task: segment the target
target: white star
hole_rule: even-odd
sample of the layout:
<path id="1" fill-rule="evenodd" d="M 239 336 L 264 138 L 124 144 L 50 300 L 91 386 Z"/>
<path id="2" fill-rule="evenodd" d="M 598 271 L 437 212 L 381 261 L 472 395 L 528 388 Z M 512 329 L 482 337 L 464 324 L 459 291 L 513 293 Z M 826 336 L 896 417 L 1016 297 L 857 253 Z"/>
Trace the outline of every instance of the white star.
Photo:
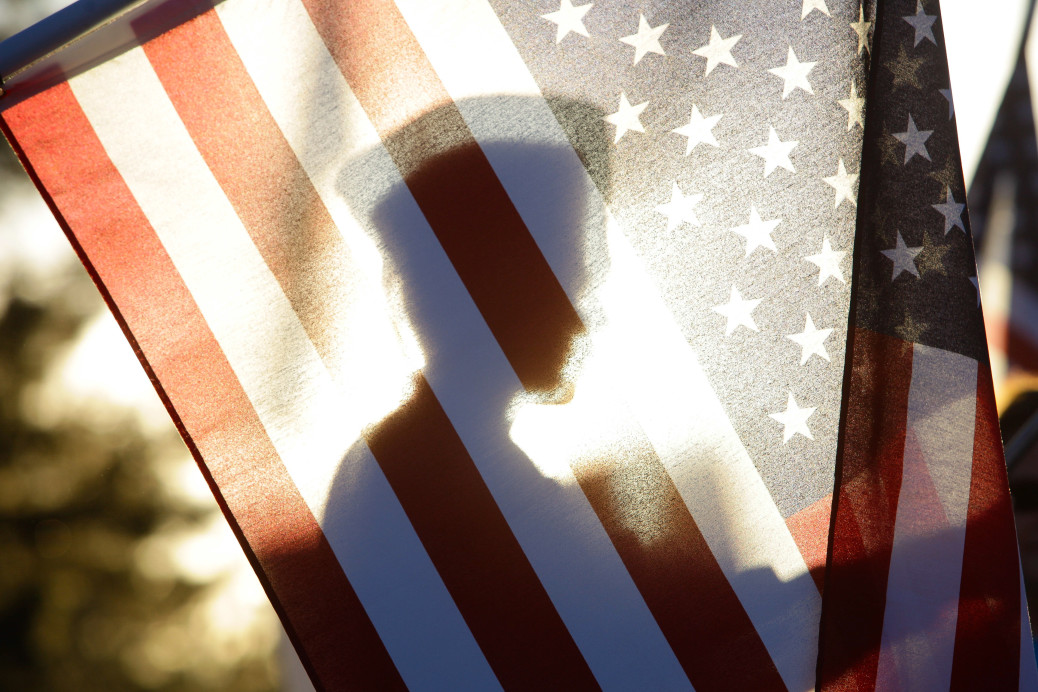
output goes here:
<path id="1" fill-rule="evenodd" d="M 621 92 L 619 105 L 616 113 L 607 116 L 603 119 L 617 128 L 614 140 L 615 145 L 628 131 L 645 132 L 644 128 L 640 121 L 639 116 L 648 105 L 648 101 L 632 106 L 628 101 L 625 93 Z"/>
<path id="2" fill-rule="evenodd" d="M 703 194 L 693 194 L 686 196 L 682 193 L 676 181 L 672 188 L 672 194 L 669 202 L 657 206 L 655 210 L 668 217 L 667 230 L 672 230 L 687 222 L 694 226 L 701 225 L 694 211 L 694 206 L 702 200 Z"/>
<path id="3" fill-rule="evenodd" d="M 812 11 L 817 10 L 828 16 L 831 16 L 830 12 L 825 3 L 825 0 L 803 0 L 802 11 L 802 20 L 808 16 Z"/>
<path id="4" fill-rule="evenodd" d="M 846 283 L 840 264 L 847 253 L 844 251 L 834 251 L 831 247 L 828 237 L 826 235 L 823 239 L 821 253 L 814 255 L 805 257 L 804 260 L 814 264 L 820 268 L 818 286 L 822 286 L 828 278 L 832 277 L 838 280 L 842 283 Z"/>
<path id="5" fill-rule="evenodd" d="M 817 62 L 799 62 L 791 46 L 787 54 L 787 62 L 785 66 L 768 69 L 768 71 L 784 80 L 783 95 L 784 100 L 794 89 L 799 88 L 813 95 L 813 90 L 806 78 L 811 69 L 815 66 Z"/>
<path id="6" fill-rule="evenodd" d="M 954 115 L 954 106 L 951 88 L 947 89 L 940 89 L 939 91 L 946 100 L 947 100 L 949 109 L 948 114 L 948 119 L 951 120 Z"/>
<path id="7" fill-rule="evenodd" d="M 708 44 L 693 51 L 694 54 L 706 58 L 707 62 L 705 75 L 709 75 L 712 70 L 719 64 L 723 63 L 735 67 L 739 67 L 731 53 L 732 49 L 741 38 L 742 34 L 723 39 L 714 26 L 712 26 L 710 40 Z"/>
<path id="8" fill-rule="evenodd" d="M 842 201 L 846 200 L 856 207 L 856 195 L 854 191 L 853 186 L 859 176 L 856 174 L 848 174 L 843 163 L 842 158 L 838 158 L 838 171 L 836 175 L 822 179 L 835 189 L 835 199 L 834 208 L 838 208 Z"/>
<path id="9" fill-rule="evenodd" d="M 738 326 L 744 326 L 754 331 L 759 331 L 752 317 L 752 312 L 761 301 L 761 299 L 749 300 L 744 300 L 733 283 L 729 303 L 713 307 L 714 311 L 726 317 L 727 321 L 725 334 L 730 335 Z"/>
<path id="10" fill-rule="evenodd" d="M 795 401 L 793 394 L 788 392 L 787 409 L 783 412 L 769 414 L 769 417 L 784 425 L 783 438 L 783 444 L 787 443 L 795 434 L 800 434 L 813 441 L 813 437 L 805 421 L 815 412 L 816 407 L 800 408 Z"/>
<path id="11" fill-rule="evenodd" d="M 660 44 L 659 39 L 663 32 L 668 28 L 669 24 L 663 24 L 654 28 L 649 25 L 644 16 L 640 13 L 639 20 L 639 28 L 636 34 L 620 38 L 619 40 L 635 48 L 634 64 L 636 65 L 645 54 L 649 52 L 666 55 Z"/>
<path id="12" fill-rule="evenodd" d="M 699 111 L 697 106 L 693 105 L 689 122 L 685 125 L 672 131 L 687 138 L 687 145 L 685 155 L 689 155 L 697 144 L 707 144 L 717 147 L 718 143 L 710 130 L 721 120 L 722 115 L 716 115 L 705 118 Z"/>
<path id="13" fill-rule="evenodd" d="M 850 26 L 858 36 L 858 45 L 857 54 L 860 55 L 863 49 L 870 53 L 871 51 L 868 40 L 868 32 L 873 22 L 865 22 L 863 14 L 863 6 L 859 6 L 859 20 L 850 24 Z"/>
<path id="14" fill-rule="evenodd" d="M 976 304 L 978 308 L 981 303 L 980 293 L 979 288 L 979 281 L 977 276 L 971 276 L 973 277 L 968 277 L 976 292 Z"/>
<path id="15" fill-rule="evenodd" d="M 939 204 L 933 204 L 932 207 L 942 214 L 945 220 L 944 234 L 947 235 L 953 228 L 957 227 L 966 232 L 960 216 L 965 208 L 965 203 L 957 203 L 952 194 L 949 186 L 946 195 L 946 202 Z"/>
<path id="16" fill-rule="evenodd" d="M 893 136 L 906 145 L 904 164 L 907 164 L 911 158 L 917 154 L 928 160 L 932 160 L 924 144 L 932 134 L 933 131 L 928 131 L 918 130 L 910 113 L 906 132 L 898 133 L 894 133 Z"/>
<path id="17" fill-rule="evenodd" d="M 790 141 L 784 142 L 780 141 L 774 128 L 769 125 L 769 140 L 767 145 L 749 149 L 750 152 L 765 159 L 764 177 L 766 177 L 779 166 L 791 172 L 795 172 L 794 166 L 788 157 L 793 148 L 798 145 L 798 141 Z"/>
<path id="18" fill-rule="evenodd" d="M 751 206 L 749 223 L 730 229 L 735 233 L 743 236 L 747 240 L 746 253 L 747 258 L 757 247 L 765 247 L 777 253 L 776 245 L 770 235 L 781 222 L 781 219 L 763 221 L 755 208 Z"/>
<path id="19" fill-rule="evenodd" d="M 881 253 L 893 262 L 892 281 L 898 277 L 902 272 L 907 272 L 919 278 L 919 271 L 915 264 L 915 257 L 923 250 L 922 246 L 916 247 L 907 247 L 899 231 L 896 238 L 896 244 L 895 248 L 888 250 L 882 250 Z"/>
<path id="20" fill-rule="evenodd" d="M 837 101 L 848 113 L 848 123 L 847 130 L 850 131 L 855 124 L 863 128 L 863 108 L 865 101 L 864 97 L 859 97 L 856 92 L 856 86 L 852 82 L 850 97 L 846 99 L 842 99 Z"/>
<path id="21" fill-rule="evenodd" d="M 589 34 L 583 22 L 583 16 L 592 8 L 593 3 L 586 4 L 574 7 L 570 0 L 561 0 L 559 11 L 541 15 L 541 17 L 557 24 L 556 44 L 558 44 L 571 32 L 587 37 Z"/>
<path id="22" fill-rule="evenodd" d="M 812 355 L 816 355 L 830 362 L 830 357 L 824 345 L 825 340 L 831 335 L 834 329 L 816 329 L 811 316 L 807 312 L 804 331 L 798 334 L 788 335 L 788 338 L 799 344 L 802 348 L 801 360 L 800 364 L 804 366 Z"/>
<path id="23" fill-rule="evenodd" d="M 917 46 L 924 38 L 929 39 L 935 46 L 936 43 L 932 29 L 932 26 L 936 20 L 936 15 L 926 15 L 922 6 L 921 0 L 917 0 L 917 10 L 916 14 L 903 17 L 914 29 L 915 33 L 913 46 Z"/>

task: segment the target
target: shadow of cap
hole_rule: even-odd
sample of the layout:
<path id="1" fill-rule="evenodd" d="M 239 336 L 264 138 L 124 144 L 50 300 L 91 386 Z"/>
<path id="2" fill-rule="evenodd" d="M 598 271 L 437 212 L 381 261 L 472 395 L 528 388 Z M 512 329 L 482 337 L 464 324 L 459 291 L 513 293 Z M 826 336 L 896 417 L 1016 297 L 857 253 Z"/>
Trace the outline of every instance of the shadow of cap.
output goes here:
<path id="1" fill-rule="evenodd" d="M 547 393 L 558 390 L 574 339 L 586 330 L 575 306 L 609 269 L 601 200 L 608 197 L 609 169 L 609 141 L 601 110 L 584 102 L 559 98 L 548 100 L 571 143 L 559 144 L 533 124 L 543 117 L 544 100 L 517 96 L 489 96 L 444 105 L 419 117 L 382 141 L 382 148 L 367 155 L 371 157 L 390 155 L 402 178 L 380 190 L 369 230 L 383 254 L 387 291 L 400 296 L 399 303 L 410 320 L 418 312 L 450 320 L 449 307 L 440 304 L 441 291 L 424 277 L 421 244 L 409 241 L 422 223 L 428 224 L 527 392 Z M 364 157 L 345 166 L 339 176 L 339 189 L 352 207 L 354 195 L 367 194 Z M 601 194 L 588 196 L 587 177 L 572 165 L 575 152 Z M 478 119 L 480 126 L 497 134 L 475 140 L 465 117 Z M 418 331 L 426 357 L 435 358 L 436 346 L 425 342 Z"/>

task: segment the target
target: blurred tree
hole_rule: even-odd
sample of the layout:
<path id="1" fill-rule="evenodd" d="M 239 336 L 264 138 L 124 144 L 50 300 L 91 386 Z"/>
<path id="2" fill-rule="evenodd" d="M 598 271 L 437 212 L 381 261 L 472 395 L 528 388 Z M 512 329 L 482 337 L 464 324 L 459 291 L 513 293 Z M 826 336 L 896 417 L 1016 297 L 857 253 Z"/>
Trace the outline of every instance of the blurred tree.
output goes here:
<path id="1" fill-rule="evenodd" d="M 156 430 L 132 410 L 99 403 L 86 415 L 69 415 L 46 389 L 60 363 L 104 306 L 86 273 L 74 260 L 66 243 L 64 259 L 50 268 L 44 290 L 29 263 L 7 257 L 0 260 L 0 690 L 141 690 L 276 690 L 278 629 L 268 605 L 232 593 L 243 572 L 253 593 L 259 593 L 250 573 L 211 497 L 187 501 L 166 483 L 171 457 L 186 465 L 186 450 L 171 424 Z M 19 194 L 32 200 L 31 187 L 9 147 L 0 143 L 0 254 L 17 243 L 5 212 Z M 0 39 L 66 3 L 0 0 Z M 205 568 L 185 569 L 184 561 L 206 564 Z M 238 552 L 236 563 L 225 556 Z"/>
<path id="2" fill-rule="evenodd" d="M 161 485 L 156 463 L 183 447 L 172 428 L 149 437 L 131 413 L 112 408 L 107 425 L 96 426 L 96 416 L 82 421 L 52 414 L 39 394 L 48 371 L 71 344 L 100 302 L 84 271 L 69 272 L 59 289 L 41 301 L 25 298 L 17 276 L 9 277 L 8 296 L 0 314 L 0 688 L 24 690 L 195 690 L 274 689 L 275 673 L 270 663 L 271 638 L 261 636 L 255 651 L 212 652 L 214 637 L 199 614 L 210 604 L 212 586 L 173 569 L 168 553 L 173 543 L 160 537 L 204 529 L 216 506 L 199 507 L 177 501 Z"/>

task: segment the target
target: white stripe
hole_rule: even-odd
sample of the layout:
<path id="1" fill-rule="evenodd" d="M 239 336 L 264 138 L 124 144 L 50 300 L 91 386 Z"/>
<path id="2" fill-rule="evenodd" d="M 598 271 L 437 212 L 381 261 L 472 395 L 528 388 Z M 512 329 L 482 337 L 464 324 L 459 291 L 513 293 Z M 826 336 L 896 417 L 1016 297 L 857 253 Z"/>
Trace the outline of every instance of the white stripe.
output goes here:
<path id="1" fill-rule="evenodd" d="M 218 6 L 218 13 L 264 99 L 346 238 L 378 234 L 391 270 L 404 280 L 409 309 L 431 361 L 424 372 L 582 653 L 604 687 L 621 689 L 645 686 L 660 689 L 688 688 L 688 681 L 608 539 L 591 506 L 575 484 L 559 484 L 543 478 L 508 438 L 506 414 L 510 400 L 523 389 L 381 144 L 377 134 L 325 48 L 303 8 L 295 2 L 247 3 L 231 0 Z M 268 23 L 251 20 L 253 10 L 270 19 Z"/>
<path id="2" fill-rule="evenodd" d="M 109 155 L 157 233 L 221 347 L 296 485 L 322 524 L 336 554 L 406 683 L 415 687 L 434 687 L 448 681 L 456 688 L 493 688 L 497 682 L 370 454 L 358 440 L 358 431 L 347 416 L 357 403 L 344 400 L 280 288 L 190 138 L 141 49 L 135 49 L 70 81 L 72 89 Z M 334 483 L 333 501 L 346 504 L 323 511 Z M 350 448 L 349 464 L 339 465 Z M 350 521 L 348 534 L 341 513 Z"/>
<path id="3" fill-rule="evenodd" d="M 534 132 L 534 143 L 567 149 L 566 157 L 554 161 L 556 178 L 574 182 L 573 198 L 588 200 L 582 221 L 590 248 L 608 225 L 608 257 L 582 256 L 566 243 L 553 220 L 546 214 L 525 170 L 510 170 L 506 146 L 483 148 L 558 278 L 589 325 L 602 321 L 592 302 L 579 300 L 587 285 L 611 281 L 620 286 L 612 303 L 601 305 L 631 357 L 626 375 L 618 382 L 659 455 L 663 459 L 710 546 L 791 690 L 813 687 L 820 599 L 803 559 L 759 475 L 692 352 L 623 233 L 609 219 L 603 202 L 494 12 L 484 0 L 453 0 L 429 4 L 421 0 L 396 0 L 400 10 L 480 143 L 528 142 Z M 521 118 L 515 116 L 515 100 L 479 98 L 495 94 L 531 96 Z M 587 276 L 588 268 L 612 264 L 612 276 Z M 615 350 L 616 343 L 603 343 L 601 331 L 592 335 L 597 351 Z"/>
<path id="4" fill-rule="evenodd" d="M 950 686 L 973 455 L 977 389 L 978 362 L 962 355 L 916 344 L 913 353 L 911 382 L 909 391 L 903 468 L 890 565 L 877 680 L 879 684 L 901 689 L 946 689 Z"/>

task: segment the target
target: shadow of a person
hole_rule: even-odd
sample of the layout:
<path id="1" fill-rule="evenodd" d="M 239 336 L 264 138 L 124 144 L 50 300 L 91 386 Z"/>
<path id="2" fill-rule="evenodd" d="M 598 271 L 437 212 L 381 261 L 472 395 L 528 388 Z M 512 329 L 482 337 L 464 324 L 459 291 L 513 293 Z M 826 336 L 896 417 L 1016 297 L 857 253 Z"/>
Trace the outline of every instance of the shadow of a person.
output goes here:
<path id="1" fill-rule="evenodd" d="M 385 289 L 416 332 L 425 363 L 409 402 L 373 426 L 345 459 L 328 496 L 326 523 L 341 526 L 378 513 L 376 496 L 363 490 L 384 474 L 442 581 L 498 678 L 505 684 L 565 679 L 567 667 L 582 668 L 586 657 L 594 670 L 630 684 L 651 684 L 672 689 L 689 684 L 571 471 L 548 475 L 509 438 L 515 412 L 523 403 L 565 403 L 571 396 L 584 324 L 529 237 L 514 239 L 524 224 L 495 178 L 486 179 L 483 153 L 502 161 L 540 197 L 537 213 L 557 230 L 554 240 L 590 298 L 609 268 L 603 223 L 588 224 L 588 218 L 603 218 L 564 164 L 571 152 L 531 139 L 456 146 L 462 137 L 451 128 L 451 106 L 423 116 L 385 146 L 411 165 L 404 180 L 376 194 L 356 179 L 380 165 L 381 149 L 341 170 L 339 188 L 357 217 L 370 208 L 369 230 L 384 259 Z M 581 155 L 607 182 L 608 137 L 592 129 Z M 477 105 L 520 117 L 530 99 L 497 96 Z M 602 127 L 602 112 L 574 101 L 565 105 L 583 121 Z M 361 569 L 384 588 L 385 578 L 370 561 Z M 413 596 L 416 582 L 403 578 L 399 590 Z M 425 617 L 445 619 L 444 613 L 425 604 Z M 412 620 L 397 636 L 418 637 Z M 378 466 L 363 462 L 370 452 Z M 389 539 L 374 550 L 388 551 Z"/>
<path id="2" fill-rule="evenodd" d="M 374 584 L 367 601 L 384 605 L 387 620 L 408 597 L 410 617 L 386 645 L 420 650 L 420 618 L 449 620 L 452 601 L 493 672 L 505 686 L 569 680 L 573 687 L 587 683 L 586 669 L 627 686 L 687 687 L 689 675 L 707 684 L 725 675 L 748 685 L 781 682 L 774 664 L 651 443 L 611 387 L 609 368 L 625 355 L 596 353 L 587 334 L 601 332 L 607 320 L 598 302 L 612 269 L 607 227 L 609 141 L 600 110 L 577 101 L 552 104 L 566 116 L 584 169 L 573 173 L 573 150 L 540 140 L 536 134 L 473 143 L 455 106 L 443 106 L 397 132 L 378 149 L 341 169 L 338 187 L 383 254 L 385 290 L 416 334 L 425 363 L 407 403 L 370 427 L 340 468 L 327 502 L 326 531 L 379 515 L 386 495 L 367 491 L 383 474 L 449 597 L 419 596 L 414 562 L 388 560 L 392 540 L 372 539 L 388 564 L 358 556 L 349 574 L 364 599 L 367 578 Z M 503 96 L 470 100 L 460 106 L 523 123 L 535 99 Z M 814 587 L 806 573 L 787 585 L 768 569 L 772 588 L 794 594 L 771 608 L 777 620 L 801 607 L 796 591 Z M 400 171 L 396 183 L 369 184 L 387 163 Z M 519 213 L 508 196 L 538 200 Z M 526 226 L 552 229 L 534 241 Z M 748 651 L 764 665 L 739 666 Z M 587 194 L 586 169 L 600 194 Z M 396 589 L 386 588 L 387 571 L 401 582 Z M 711 511 L 724 511 L 720 498 Z"/>

